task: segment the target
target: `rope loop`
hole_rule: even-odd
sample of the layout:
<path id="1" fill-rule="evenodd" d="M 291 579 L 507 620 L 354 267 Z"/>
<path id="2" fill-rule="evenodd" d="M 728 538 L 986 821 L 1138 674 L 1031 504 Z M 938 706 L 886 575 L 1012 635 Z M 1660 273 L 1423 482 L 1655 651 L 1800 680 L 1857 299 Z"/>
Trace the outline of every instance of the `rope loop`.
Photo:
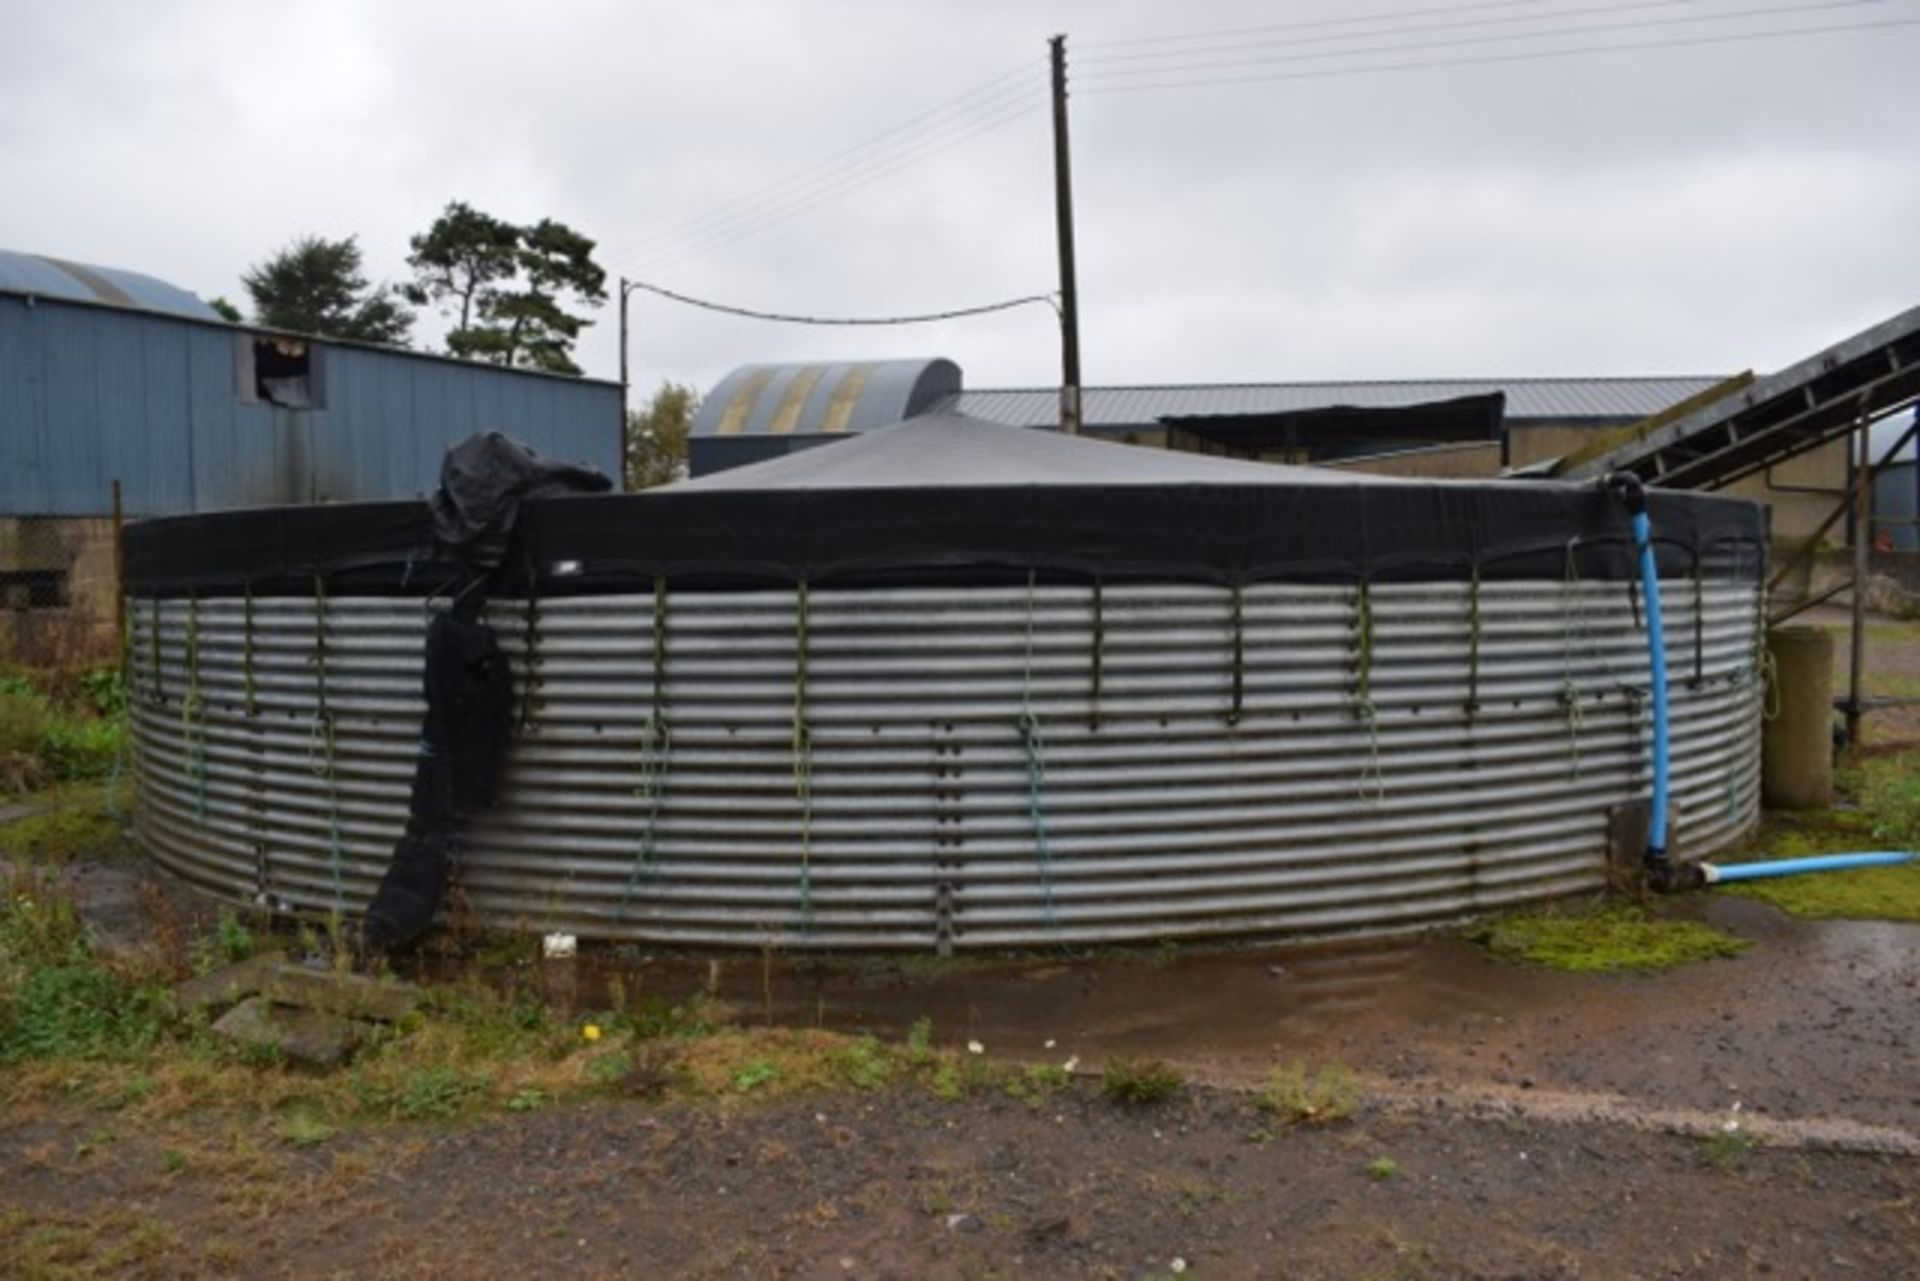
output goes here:
<path id="1" fill-rule="evenodd" d="M 1371 783 L 1370 801 L 1377 806 L 1384 801 L 1384 774 L 1381 760 L 1377 710 L 1372 695 L 1372 672 L 1376 641 L 1370 580 L 1364 576 L 1359 579 L 1355 597 L 1356 674 L 1355 689 L 1355 715 L 1366 725 L 1369 747 L 1369 764 L 1361 779 L 1360 797 L 1368 800 Z"/>
<path id="2" fill-rule="evenodd" d="M 1042 884 L 1045 919 L 1050 929 L 1058 926 L 1052 872 L 1052 854 L 1043 807 L 1045 772 L 1044 738 L 1040 719 L 1034 711 L 1032 700 L 1033 666 L 1036 620 L 1036 571 L 1030 569 L 1027 582 L 1025 643 L 1022 678 L 1021 710 L 1016 723 L 1025 761 L 1028 789 L 1028 819 L 1033 832 L 1036 856 Z"/>

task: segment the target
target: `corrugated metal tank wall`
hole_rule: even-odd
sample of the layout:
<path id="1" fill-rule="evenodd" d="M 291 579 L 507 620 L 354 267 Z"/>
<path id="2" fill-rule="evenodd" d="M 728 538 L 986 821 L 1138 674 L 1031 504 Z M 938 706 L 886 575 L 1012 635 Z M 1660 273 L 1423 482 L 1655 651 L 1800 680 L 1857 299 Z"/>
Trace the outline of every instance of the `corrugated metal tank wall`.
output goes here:
<path id="1" fill-rule="evenodd" d="M 235 343 L 252 341 L 249 330 L 154 314 L 0 295 L 0 515 L 98 516 L 111 512 L 111 481 L 121 480 L 126 514 L 140 517 L 280 503 L 409 497 L 432 492 L 445 449 L 476 431 L 500 430 L 550 457 L 590 464 L 613 476 L 618 472 L 620 392 L 614 384 L 518 372 L 396 351 L 323 342 L 324 404 L 312 410 L 293 410 L 247 400 L 237 387 Z"/>
<path id="2" fill-rule="evenodd" d="M 1296 937 L 1412 928 L 1606 883 L 1609 808 L 1648 794 L 1645 640 L 1626 583 L 1502 582 L 1331 587 L 1174 585 L 854 589 L 791 591 L 671 593 L 659 623 L 664 661 L 656 675 L 652 595 L 497 601 L 489 608 L 529 698 L 499 811 L 473 830 L 459 881 L 478 919 L 498 926 L 688 944 L 937 950 L 1228 936 Z M 135 601 L 132 661 L 142 840 L 162 865 L 225 898 L 316 911 L 362 909 L 404 825 L 421 715 L 422 602 L 375 598 L 238 600 Z M 1761 597 L 1749 574 L 1668 582 L 1677 851 L 1701 857 L 1734 841 L 1758 818 Z"/>

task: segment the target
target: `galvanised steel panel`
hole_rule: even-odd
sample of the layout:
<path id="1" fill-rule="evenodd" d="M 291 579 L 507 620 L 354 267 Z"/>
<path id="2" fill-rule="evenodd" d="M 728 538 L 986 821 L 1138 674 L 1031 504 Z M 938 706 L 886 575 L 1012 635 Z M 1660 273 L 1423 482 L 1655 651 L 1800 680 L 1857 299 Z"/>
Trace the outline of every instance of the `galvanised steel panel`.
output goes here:
<path id="1" fill-rule="evenodd" d="M 256 336 L 244 328 L 122 308 L 37 300 L 0 293 L 0 496 L 0 515 L 97 517 L 112 512 L 112 481 L 121 480 L 124 509 L 132 518 L 283 503 L 414 497 L 434 490 L 445 450 L 477 431 L 502 430 L 548 457 L 588 463 L 611 475 L 617 471 L 621 392 L 615 384 L 511 370 L 399 350 L 323 341 L 325 400 L 314 410 L 292 411 L 250 400 L 236 384 L 235 348 Z"/>
<path id="2" fill-rule="evenodd" d="M 1242 592 L 1236 641 L 1232 592 L 1207 586 L 1107 587 L 1097 618 L 1091 588 L 812 590 L 803 619 L 795 591 L 671 594 L 663 621 L 666 659 L 655 709 L 652 595 L 495 601 L 490 616 L 529 694 L 499 809 L 471 829 L 461 887 L 480 919 L 502 926 L 703 945 L 929 949 L 1392 931 L 1603 884 L 1609 807 L 1648 793 L 1645 647 L 1625 584 L 1491 583 L 1474 595 L 1465 584 L 1385 585 L 1354 587 L 1257 586 Z M 359 910 L 373 893 L 404 822 L 418 734 L 425 606 L 417 600 L 134 601 L 133 683 L 143 839 L 161 864 L 220 895 L 310 911 Z M 1667 585 L 1677 850 L 1695 857 L 1737 840 L 1758 815 L 1758 586 L 1717 578 Z"/>

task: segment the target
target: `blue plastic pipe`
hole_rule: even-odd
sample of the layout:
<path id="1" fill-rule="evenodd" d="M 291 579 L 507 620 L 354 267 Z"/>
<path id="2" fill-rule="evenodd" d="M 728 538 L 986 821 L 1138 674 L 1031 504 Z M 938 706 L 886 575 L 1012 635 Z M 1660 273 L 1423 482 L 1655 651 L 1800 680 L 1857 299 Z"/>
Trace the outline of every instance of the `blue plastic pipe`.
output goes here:
<path id="1" fill-rule="evenodd" d="M 1631 513 L 1632 533 L 1638 553 L 1650 657 L 1652 717 L 1652 811 L 1649 827 L 1647 859 L 1654 862 L 1665 859 L 1668 845 L 1668 816 L 1670 789 L 1670 745 L 1667 661 L 1659 581 L 1648 513 L 1641 510 Z"/>
<path id="2" fill-rule="evenodd" d="M 1898 865 L 1914 861 L 1916 854 L 1904 852 L 1861 852 L 1723 865 L 1705 863 L 1699 864 L 1708 884 L 1797 875 L 1806 873 Z"/>
<path id="3" fill-rule="evenodd" d="M 1670 735 L 1666 652 L 1658 571 L 1653 546 L 1650 520 L 1636 486 L 1632 490 L 1631 530 L 1638 554 L 1648 638 L 1652 712 L 1652 803 L 1646 860 L 1660 889 L 1790 876 L 1811 873 L 1899 865 L 1917 860 L 1910 852 L 1861 852 L 1721 865 L 1704 862 L 1692 865 L 1698 876 L 1675 875 L 1686 870 L 1667 863 L 1670 780 Z"/>

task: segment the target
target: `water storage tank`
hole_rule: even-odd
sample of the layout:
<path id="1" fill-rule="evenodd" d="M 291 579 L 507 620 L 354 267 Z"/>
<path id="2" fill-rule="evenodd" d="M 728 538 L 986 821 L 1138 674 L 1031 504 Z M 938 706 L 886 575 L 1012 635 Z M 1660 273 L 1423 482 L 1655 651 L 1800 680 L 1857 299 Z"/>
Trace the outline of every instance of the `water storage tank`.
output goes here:
<path id="1" fill-rule="evenodd" d="M 647 493 L 532 503 L 487 613 L 514 660 L 523 699 L 501 805 L 469 830 L 457 882 L 478 919 L 502 927 L 697 945 L 935 949 L 1390 932 L 1604 884 L 1610 809 L 1649 792 L 1646 655 L 1624 513 L 1590 485 L 1403 481 L 1156 452 L 959 419 L 921 418 L 802 454 Z M 436 557 L 423 504 L 395 503 L 214 514 L 141 523 L 126 534 L 141 840 L 162 867 L 229 900 L 352 914 L 369 900 L 403 824 L 419 735 L 424 625 L 451 573 Z M 1697 857 L 1726 846 L 1756 819 L 1765 514 L 1742 500 L 1653 494 L 1673 681 L 1676 852 Z"/>

